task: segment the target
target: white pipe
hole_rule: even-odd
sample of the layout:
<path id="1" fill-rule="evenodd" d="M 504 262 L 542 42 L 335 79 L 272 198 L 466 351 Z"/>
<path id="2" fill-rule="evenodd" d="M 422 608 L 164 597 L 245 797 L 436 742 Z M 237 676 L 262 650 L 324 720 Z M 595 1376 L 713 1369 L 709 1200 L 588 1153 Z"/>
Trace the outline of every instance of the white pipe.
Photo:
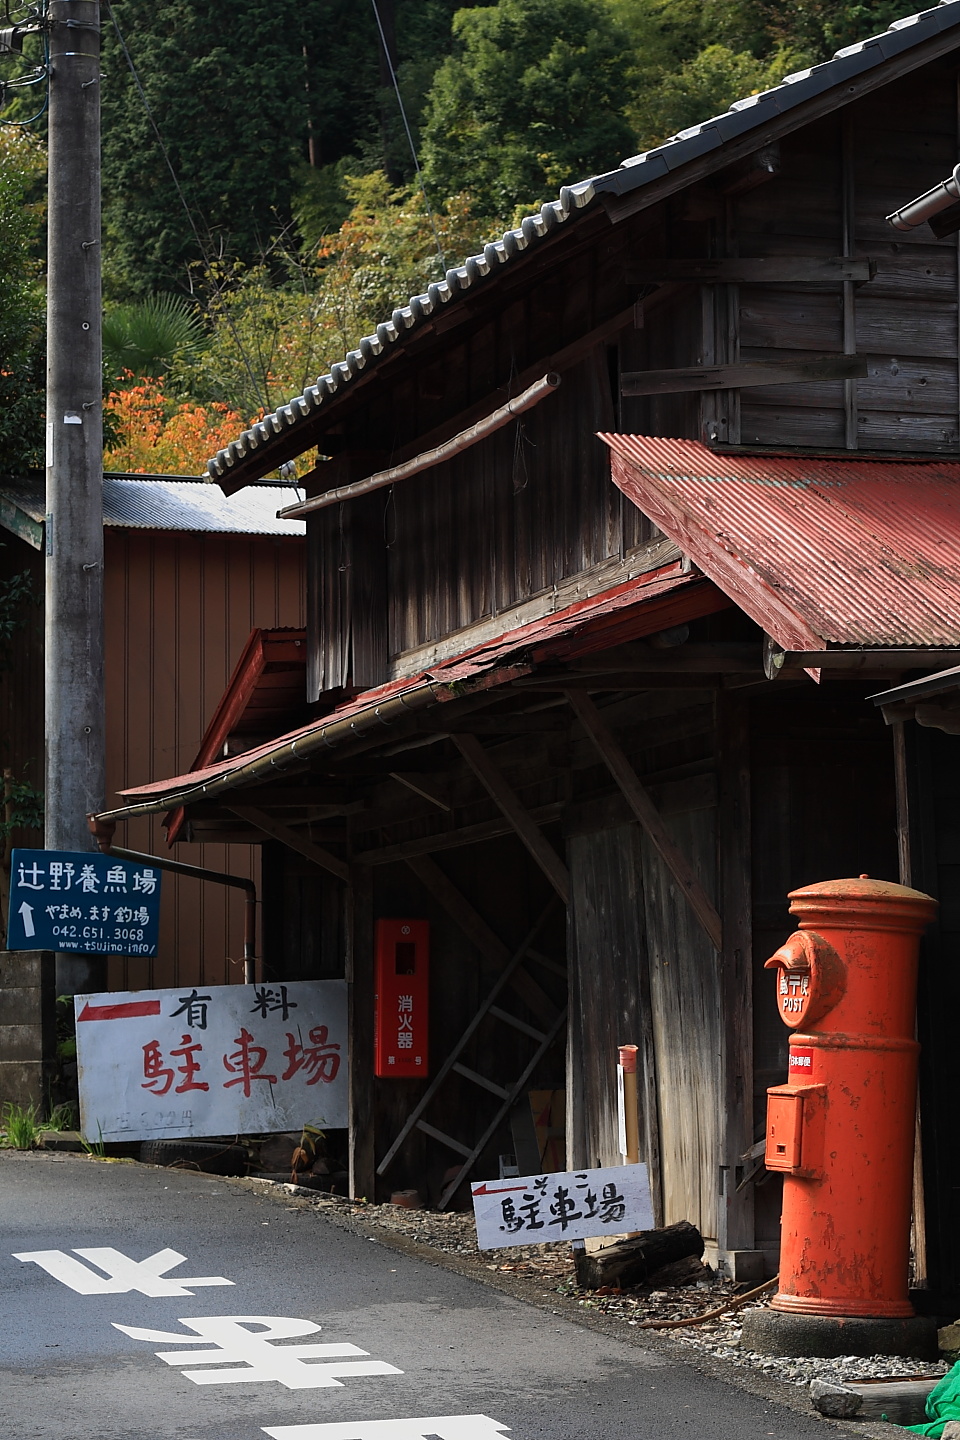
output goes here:
<path id="1" fill-rule="evenodd" d="M 886 220 L 895 228 L 902 231 L 908 231 L 916 228 L 960 200 L 960 164 L 958 164 L 949 178 L 921 196 L 887 216 Z"/>
<path id="2" fill-rule="evenodd" d="M 510 420 L 531 408 L 560 385 L 561 377 L 551 371 L 505 405 L 434 449 L 422 453 L 409 461 L 361 480 L 335 488 L 315 497 L 277 512 L 277 518 L 297 518 L 345 500 L 366 494 L 433 467 L 460 453 L 506 425 Z"/>

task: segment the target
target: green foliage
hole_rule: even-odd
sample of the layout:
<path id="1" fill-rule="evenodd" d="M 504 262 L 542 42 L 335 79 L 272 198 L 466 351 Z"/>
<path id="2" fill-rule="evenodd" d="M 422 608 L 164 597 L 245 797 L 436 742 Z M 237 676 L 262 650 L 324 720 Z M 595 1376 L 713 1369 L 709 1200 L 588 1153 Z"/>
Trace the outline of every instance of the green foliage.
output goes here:
<path id="1" fill-rule="evenodd" d="M 250 258 L 260 253 L 289 216 L 292 167 L 301 155 L 306 116 L 300 19 L 305 23 L 317 0 L 296 11 L 257 0 L 236 0 L 227 8 L 217 0 L 117 0 L 116 14 L 202 243 L 210 256 L 226 251 Z M 106 278 L 114 293 L 123 299 L 189 288 L 190 271 L 199 261 L 198 246 L 112 28 L 104 24 L 103 161 Z"/>
<path id="2" fill-rule="evenodd" d="M 0 473 L 11 473 L 40 466 L 43 426 L 44 367 L 44 300 L 32 251 L 38 216 L 29 202 L 35 174 L 42 158 L 33 140 L 15 131 L 0 132 L 0 374 Z"/>
<path id="3" fill-rule="evenodd" d="M 413 167 L 392 90 L 386 88 L 372 6 L 352 0 L 302 0 L 297 7 L 258 0 L 236 0 L 227 8 L 218 0 L 113 0 L 116 16 L 209 261 L 255 265 L 271 253 L 276 236 L 288 233 L 297 196 L 304 190 L 310 133 L 317 167 L 338 179 L 337 164 L 344 159 L 352 170 L 386 169 L 395 183 L 411 177 Z M 188 289 L 201 254 L 113 29 L 104 18 L 103 161 L 106 293 L 120 300 Z M 385 27 L 396 32 L 398 79 L 414 125 L 437 64 L 450 49 L 450 22 L 458 0 L 378 0 Z M 335 229 L 347 211 L 341 198 L 339 211 L 329 209 L 322 229 Z"/>
<path id="4" fill-rule="evenodd" d="M 498 213 L 551 198 L 562 183 L 612 167 L 633 148 L 633 134 L 621 112 L 627 92 L 630 39 L 602 0 L 500 0 L 492 7 L 460 10 L 453 21 L 458 50 L 439 68 L 430 93 L 424 126 L 423 157 L 426 180 L 441 195 L 469 189 L 486 213 Z"/>
<path id="5" fill-rule="evenodd" d="M 49 1132 L 61 1132 L 75 1129 L 77 1124 L 77 1115 L 76 1108 L 71 1102 L 62 1102 L 51 1106 L 48 1118 L 40 1123 L 39 1130 Z"/>
<path id="6" fill-rule="evenodd" d="M 40 1127 L 36 1106 L 32 1105 L 24 1107 L 8 1101 L 0 1113 L 0 1130 L 3 1134 L 2 1144 L 9 1148 L 21 1150 L 29 1150 L 36 1147 L 39 1139 Z"/>
<path id="7" fill-rule="evenodd" d="M 647 144 L 676 133 L 728 109 L 733 101 L 771 87 L 805 63 L 805 57 L 792 50 L 778 50 L 767 59 L 758 59 L 748 51 L 734 51 L 721 43 L 705 47 L 677 69 L 662 76 L 657 87 L 650 90 L 640 87 L 640 97 L 631 107 L 630 112 L 638 133 Z"/>
<path id="8" fill-rule="evenodd" d="M 137 379 L 164 375 L 179 361 L 188 360 L 199 354 L 206 342 L 206 334 L 194 307 L 180 297 L 162 293 L 137 302 L 112 306 L 105 312 L 102 329 L 105 376 L 112 382 L 128 374 Z"/>
<path id="9" fill-rule="evenodd" d="M 3 796 L 4 813 L 0 821 L 0 839 L 7 840 L 16 830 L 23 829 L 42 830 L 44 821 L 44 794 L 27 781 L 5 780 Z"/>
<path id="10" fill-rule="evenodd" d="M 218 402 L 251 417 L 286 402 L 337 361 L 396 306 L 442 274 L 434 232 L 416 185 L 392 186 L 382 170 L 356 177 L 345 176 L 343 182 L 349 213 L 339 229 L 323 236 L 311 251 L 275 253 L 273 266 L 219 265 L 207 285 L 206 311 L 211 334 L 207 348 L 187 362 L 173 366 L 173 384 L 205 403 Z M 441 248 L 452 257 L 474 252 L 504 220 L 492 221 L 476 215 L 468 197 L 456 194 L 436 207 L 434 217 Z"/>

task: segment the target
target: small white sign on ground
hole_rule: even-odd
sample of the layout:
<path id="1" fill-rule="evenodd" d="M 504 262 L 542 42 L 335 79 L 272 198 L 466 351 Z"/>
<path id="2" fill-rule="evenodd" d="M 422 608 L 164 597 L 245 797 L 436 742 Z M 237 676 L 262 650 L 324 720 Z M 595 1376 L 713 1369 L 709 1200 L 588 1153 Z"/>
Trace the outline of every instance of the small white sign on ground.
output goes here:
<path id="1" fill-rule="evenodd" d="M 298 1129 L 307 1123 L 336 1129 L 347 1126 L 347 998 L 345 981 L 331 980 L 78 995 L 75 1001 L 82 1134 L 90 1142 L 278 1132 Z"/>
<path id="2" fill-rule="evenodd" d="M 517 1245 L 611 1236 L 653 1228 L 654 1222 L 646 1164 L 629 1165 L 481 1182 L 471 1185 L 479 1249 L 495 1249 Z"/>
<path id="3" fill-rule="evenodd" d="M 432 1440 L 435 1436 L 442 1440 L 503 1440 L 510 1428 L 482 1414 L 420 1418 L 312 1423 L 265 1428 L 264 1433 L 276 1440 Z"/>

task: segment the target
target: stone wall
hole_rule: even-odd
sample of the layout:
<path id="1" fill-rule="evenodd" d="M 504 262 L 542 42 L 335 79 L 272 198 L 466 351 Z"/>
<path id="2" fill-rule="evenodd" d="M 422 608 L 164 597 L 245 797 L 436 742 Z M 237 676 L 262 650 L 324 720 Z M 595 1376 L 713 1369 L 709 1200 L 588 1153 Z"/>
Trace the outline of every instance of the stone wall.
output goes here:
<path id="1" fill-rule="evenodd" d="M 55 957 L 51 951 L 0 951 L 0 1107 L 8 1103 L 24 1106 L 35 1105 L 43 1115 L 48 1109 L 50 1083 L 55 1067 Z"/>

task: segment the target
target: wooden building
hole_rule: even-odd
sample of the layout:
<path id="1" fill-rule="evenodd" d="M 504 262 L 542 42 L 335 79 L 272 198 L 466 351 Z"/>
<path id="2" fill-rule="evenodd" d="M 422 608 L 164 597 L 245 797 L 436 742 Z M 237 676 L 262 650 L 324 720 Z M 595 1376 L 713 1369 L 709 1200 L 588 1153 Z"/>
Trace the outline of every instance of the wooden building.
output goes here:
<path id="1" fill-rule="evenodd" d="M 109 475 L 104 480 L 106 761 L 108 795 L 133 776 L 157 777 L 194 762 L 200 736 L 229 679 L 237 657 L 253 628 L 302 627 L 304 617 L 304 543 L 302 522 L 276 520 L 277 502 L 296 500 L 297 492 L 287 487 L 252 489 L 230 500 L 195 479 Z M 23 606 L 24 627 L 12 638 L 10 668 L 0 672 L 0 760 L 18 777 L 43 790 L 43 481 L 38 476 L 0 482 L 0 580 L 28 572 L 34 602 Z M 237 891 L 171 875 L 164 879 L 159 954 L 155 959 L 111 957 L 108 981 L 112 989 L 239 982 L 243 976 L 243 900 Z M 177 852 L 190 863 L 258 878 L 259 851 L 227 842 L 184 846 Z M 150 854 L 163 850 L 164 836 L 157 816 L 127 826 L 127 845 Z M 42 836 L 18 832 L 14 844 L 42 844 Z"/>
<path id="2" fill-rule="evenodd" d="M 749 1279 L 777 1268 L 778 1186 L 756 1158 L 767 1086 L 783 1080 L 787 1042 L 763 962 L 791 931 L 786 892 L 806 882 L 864 872 L 895 879 L 899 864 L 895 745 L 869 694 L 960 657 L 959 214 L 902 234 L 884 218 L 957 163 L 960 2 L 950 0 L 595 179 L 563 188 L 560 198 L 397 311 L 326 377 L 211 460 L 210 476 L 231 494 L 311 448 L 321 457 L 307 480 L 308 582 L 306 696 L 317 715 L 235 757 L 147 787 L 125 788 L 121 819 L 181 806 L 196 838 L 239 833 L 263 845 L 271 974 L 346 975 L 351 984 L 351 1169 L 354 1194 L 416 1183 L 447 1204 L 463 1174 L 494 1175 L 512 1105 L 526 1090 L 566 1088 L 567 1159 L 574 1165 L 616 1162 L 615 1067 L 618 1042 L 640 1046 L 644 1144 L 661 1221 L 693 1220 L 729 1273 Z M 405 915 L 431 920 L 434 1081 L 374 1079 L 372 1063 L 374 923 Z M 932 1308 L 960 1298 L 958 1257 L 926 1244 L 923 1182 L 917 1173 L 916 1279 Z M 931 1156 L 946 1142 L 938 1109 L 923 1132 Z M 926 1085 L 942 1084 L 948 1052 L 928 1056 Z"/>

